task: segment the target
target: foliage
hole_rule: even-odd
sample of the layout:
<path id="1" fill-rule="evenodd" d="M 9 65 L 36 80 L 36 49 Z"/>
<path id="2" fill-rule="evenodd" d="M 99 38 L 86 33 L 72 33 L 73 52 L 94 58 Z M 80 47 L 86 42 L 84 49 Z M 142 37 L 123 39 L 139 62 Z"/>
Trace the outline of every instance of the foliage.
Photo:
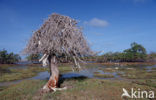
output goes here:
<path id="1" fill-rule="evenodd" d="M 29 55 L 25 58 L 29 61 L 38 61 L 41 57 L 41 55 L 39 54 L 31 54 Z"/>
<path id="2" fill-rule="evenodd" d="M 116 53 L 109 52 L 105 54 L 104 54 L 101 56 L 97 57 L 97 62 L 139 62 L 146 61 L 147 57 L 146 49 L 141 45 L 134 42 L 134 43 L 131 44 L 131 48 L 127 49 L 122 52 L 114 52 Z"/>
<path id="3" fill-rule="evenodd" d="M 145 61 L 147 56 L 146 49 L 141 45 L 134 42 L 134 43 L 131 44 L 131 48 L 129 49 L 124 50 L 125 61 Z"/>
<path id="4" fill-rule="evenodd" d="M 0 63 L 3 64 L 12 64 L 17 62 L 21 60 L 21 57 L 17 54 L 12 53 L 14 52 L 9 53 L 5 50 L 0 50 Z"/>
<path id="5" fill-rule="evenodd" d="M 151 52 L 148 56 L 147 58 L 149 62 L 156 62 L 156 52 Z"/>

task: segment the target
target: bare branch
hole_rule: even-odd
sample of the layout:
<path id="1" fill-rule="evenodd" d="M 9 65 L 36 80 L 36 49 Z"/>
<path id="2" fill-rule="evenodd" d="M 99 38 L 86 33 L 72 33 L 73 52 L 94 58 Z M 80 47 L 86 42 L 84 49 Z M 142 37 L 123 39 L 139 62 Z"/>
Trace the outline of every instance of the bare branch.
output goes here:
<path id="1" fill-rule="evenodd" d="M 40 53 L 41 54 L 54 55 L 57 57 L 63 54 L 64 54 L 68 57 L 74 57 L 78 58 L 83 56 L 92 55 L 93 53 L 90 49 L 87 42 L 84 37 L 82 33 L 82 29 L 81 28 L 77 26 L 77 21 L 69 17 L 54 13 L 50 16 L 49 17 L 44 23 L 33 35 L 29 41 L 25 49 L 24 48 L 24 53 L 32 54 L 36 54 Z"/>

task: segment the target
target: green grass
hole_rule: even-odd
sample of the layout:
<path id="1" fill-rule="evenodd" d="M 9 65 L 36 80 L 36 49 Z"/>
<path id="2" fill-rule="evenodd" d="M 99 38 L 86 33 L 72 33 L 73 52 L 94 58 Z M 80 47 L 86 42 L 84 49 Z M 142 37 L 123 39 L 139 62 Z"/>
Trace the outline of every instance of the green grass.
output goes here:
<path id="1" fill-rule="evenodd" d="M 156 71 L 149 71 L 149 72 L 143 69 L 124 69 L 119 71 L 123 72 L 123 74 L 119 73 L 121 74 L 117 74 L 124 78 L 131 79 L 156 79 Z"/>
<path id="2" fill-rule="evenodd" d="M 17 66 L 16 64 L 0 64 L 0 68 L 5 68 Z"/>
<path id="3" fill-rule="evenodd" d="M 123 93 L 122 88 L 129 90 L 132 88 L 136 89 L 136 91 L 139 87 L 141 90 L 145 90 L 150 91 L 152 90 L 156 92 L 156 88 L 147 86 L 148 85 L 142 85 L 134 83 L 123 81 L 104 80 L 96 79 L 83 79 L 79 78 L 81 79 L 71 79 L 65 80 L 61 86 L 67 86 L 68 88 L 67 90 L 59 91 L 58 91 L 54 93 L 51 92 L 42 94 L 40 91 L 40 90 L 46 82 L 47 81 L 31 80 L 24 81 L 15 85 L 13 85 L 4 90 L 0 92 L 0 100 L 42 100 L 121 100 L 121 94 Z M 125 98 L 127 99 L 122 99 L 125 100 L 131 100 L 133 99 Z M 147 99 L 143 99 L 141 100 L 146 100 Z M 140 100 L 142 99 L 138 99 Z"/>
<path id="4" fill-rule="evenodd" d="M 114 68 L 102 68 L 100 69 L 104 72 L 111 72 L 109 73 L 114 72 L 118 71 Z"/>
<path id="5" fill-rule="evenodd" d="M 63 73 L 72 71 L 72 66 L 70 65 L 59 65 L 59 67 L 58 68 L 60 73 Z"/>
<path id="6" fill-rule="evenodd" d="M 28 66 L 28 68 L 24 69 L 20 68 L 14 69 L 7 69 L 10 67 L 8 66 L 13 67 L 13 64 L 12 66 L 8 65 L 4 65 L 0 67 L 1 68 L 1 72 L 2 72 L 0 75 L 0 82 L 12 81 L 16 80 L 25 79 L 23 78 L 28 78 L 38 75 L 36 74 L 43 71 L 47 71 L 50 69 L 47 67 L 45 68 L 41 67 L 37 66 L 39 65 Z M 64 73 L 67 72 L 72 71 L 71 67 L 69 66 L 71 65 L 59 65 L 59 68 L 58 66 L 60 73 Z"/>
<path id="7" fill-rule="evenodd" d="M 34 81 L 30 80 L 32 81 L 28 80 L 30 81 L 23 81 L 15 85 L 13 85 L 7 88 L 0 92 L 0 100 L 25 100 L 23 99 L 28 100 L 30 100 L 37 91 L 37 90 L 43 86 L 44 83 L 45 85 L 45 81 L 33 80 Z"/>
<path id="8" fill-rule="evenodd" d="M 17 84 L 9 86 L 10 87 L 0 87 L 0 100 L 135 100 L 133 99 L 125 98 L 121 99 L 121 94 L 123 93 L 122 88 L 124 88 L 129 91 L 133 87 L 136 91 L 139 87 L 142 90 L 150 91 L 153 90 L 156 94 L 156 73 L 154 68 L 153 71 L 148 72 L 144 69 L 120 69 L 116 70 L 107 68 L 109 69 L 100 69 L 106 72 L 123 72 L 123 74 L 121 73 L 118 75 L 128 80 L 106 80 L 94 79 L 90 79 L 83 77 L 69 79 L 65 79 L 61 85 L 61 87 L 67 86 L 68 89 L 63 91 L 59 91 L 52 93 L 53 92 L 45 93 L 41 93 L 40 89 L 46 84 L 47 80 L 25 80 Z M 0 77 L 0 82 L 3 81 L 8 81 L 21 79 L 34 76 L 39 72 L 48 70 L 48 68 L 32 67 L 27 68 L 29 69 L 16 69 L 4 70 L 7 72 L 1 76 Z M 62 64 L 64 65 L 59 65 L 59 68 L 60 74 L 63 73 L 67 72 L 72 71 L 70 65 Z M 113 78 L 114 76 L 110 74 L 102 74 L 99 72 L 95 72 L 94 75 L 95 77 L 104 78 Z M 148 99 L 136 99 L 139 100 L 150 100 Z"/>
<path id="9" fill-rule="evenodd" d="M 151 70 L 156 70 L 156 68 L 152 68 Z"/>
<path id="10" fill-rule="evenodd" d="M 106 74 L 94 73 L 94 77 L 103 78 L 114 78 L 114 75 L 108 74 Z"/>
<path id="11" fill-rule="evenodd" d="M 0 91 L 1 91 L 7 88 L 7 86 L 0 86 Z"/>
<path id="12" fill-rule="evenodd" d="M 33 76 L 37 75 L 38 72 L 45 71 L 47 70 L 47 68 L 37 67 L 29 67 L 31 68 L 23 69 L 10 69 L 8 73 L 4 73 L 1 75 L 0 76 L 0 82 L 10 81 L 22 79 L 27 78 L 33 77 Z"/>
<path id="13" fill-rule="evenodd" d="M 139 80 L 135 80 L 131 82 L 141 85 L 146 85 L 147 86 L 156 88 L 156 79 L 143 79 Z"/>
<path id="14" fill-rule="evenodd" d="M 94 72 L 94 74 L 100 74 L 100 72 Z"/>

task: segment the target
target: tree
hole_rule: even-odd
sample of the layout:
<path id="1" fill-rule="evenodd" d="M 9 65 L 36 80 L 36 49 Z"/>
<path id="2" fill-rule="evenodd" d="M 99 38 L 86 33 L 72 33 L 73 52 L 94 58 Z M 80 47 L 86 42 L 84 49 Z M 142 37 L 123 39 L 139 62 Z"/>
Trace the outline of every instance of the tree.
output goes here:
<path id="1" fill-rule="evenodd" d="M 0 50 L 0 63 L 3 64 L 12 64 L 17 62 L 21 60 L 21 57 L 17 54 L 12 53 L 14 52 L 9 53 L 5 50 Z"/>
<path id="2" fill-rule="evenodd" d="M 156 52 L 151 52 L 148 56 L 148 61 L 151 62 L 156 62 Z"/>
<path id="3" fill-rule="evenodd" d="M 31 54 L 29 55 L 25 58 L 29 61 L 38 61 L 41 57 L 41 55 L 39 54 Z"/>
<path id="4" fill-rule="evenodd" d="M 77 26 L 77 21 L 69 17 L 54 13 L 49 17 L 41 27 L 41 28 L 36 31 L 31 38 L 28 43 L 25 49 L 24 50 L 25 53 L 30 54 L 43 54 L 43 57 L 39 60 L 44 62 L 42 63 L 45 65 L 47 65 L 47 61 L 49 62 L 50 70 L 50 76 L 49 80 L 43 88 L 43 89 L 48 91 L 52 90 L 55 91 L 55 90 L 58 85 L 59 76 L 59 72 L 57 64 L 61 56 L 61 55 L 65 55 L 67 57 L 74 58 L 70 60 L 73 62 L 74 62 L 75 66 L 80 67 L 80 66 L 78 62 L 82 61 L 79 59 L 84 56 L 91 55 L 93 54 L 88 45 L 84 37 L 83 38 L 82 30 L 81 28 Z"/>
<path id="5" fill-rule="evenodd" d="M 116 52 L 112 53 L 114 52 L 109 52 L 102 55 L 98 57 L 97 61 L 100 62 L 129 62 L 142 61 L 146 61 L 147 57 L 146 49 L 141 45 L 134 42 L 132 43 L 131 44 L 131 48 L 127 49 L 122 52 Z M 154 58 L 154 53 L 152 54 L 149 56 L 148 55 L 148 59 L 152 58 L 150 59 Z"/>
<path id="6" fill-rule="evenodd" d="M 131 44 L 131 48 L 129 49 L 124 50 L 124 53 L 126 58 L 124 58 L 128 61 L 145 61 L 147 56 L 146 49 L 140 44 L 138 44 L 134 42 L 132 43 Z"/>
<path id="7" fill-rule="evenodd" d="M 6 63 L 7 59 L 6 57 L 7 53 L 7 51 L 6 50 L 2 50 L 1 52 L 0 50 L 0 63 L 3 63 L 1 64 Z"/>

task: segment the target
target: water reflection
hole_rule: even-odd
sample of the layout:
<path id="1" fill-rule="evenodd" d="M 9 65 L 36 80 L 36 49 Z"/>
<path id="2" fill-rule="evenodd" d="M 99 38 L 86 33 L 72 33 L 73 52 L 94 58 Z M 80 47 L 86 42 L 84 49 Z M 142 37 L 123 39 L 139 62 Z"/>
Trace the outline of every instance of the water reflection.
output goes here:
<path id="1" fill-rule="evenodd" d="M 156 67 L 156 65 L 150 66 L 104 66 L 100 64 L 88 64 L 86 67 L 86 69 L 82 70 L 79 72 L 71 72 L 63 73 L 61 77 L 64 78 L 69 79 L 67 78 L 77 77 L 86 76 L 84 77 L 91 78 L 106 79 L 123 79 L 119 76 L 119 72 L 121 74 L 125 73 L 120 70 L 123 69 L 129 70 L 136 69 L 143 69 L 147 71 L 148 73 L 148 71 L 152 71 L 154 67 L 155 69 Z M 34 76 L 34 77 L 21 80 L 19 80 L 8 82 L 0 82 L 0 86 L 6 86 L 10 85 L 15 84 L 24 80 L 48 80 L 48 79 L 50 75 L 48 71 L 44 71 L 46 72 L 41 72 L 36 75 L 38 76 Z M 108 75 L 112 75 L 115 77 L 111 78 L 108 78 L 96 77 L 94 74 L 96 73 Z M 8 69 L 16 69 L 21 68 L 25 69 L 29 67 L 26 65 L 22 65 L 20 66 L 11 67 Z M 0 71 L 2 71 L 1 69 Z"/>

